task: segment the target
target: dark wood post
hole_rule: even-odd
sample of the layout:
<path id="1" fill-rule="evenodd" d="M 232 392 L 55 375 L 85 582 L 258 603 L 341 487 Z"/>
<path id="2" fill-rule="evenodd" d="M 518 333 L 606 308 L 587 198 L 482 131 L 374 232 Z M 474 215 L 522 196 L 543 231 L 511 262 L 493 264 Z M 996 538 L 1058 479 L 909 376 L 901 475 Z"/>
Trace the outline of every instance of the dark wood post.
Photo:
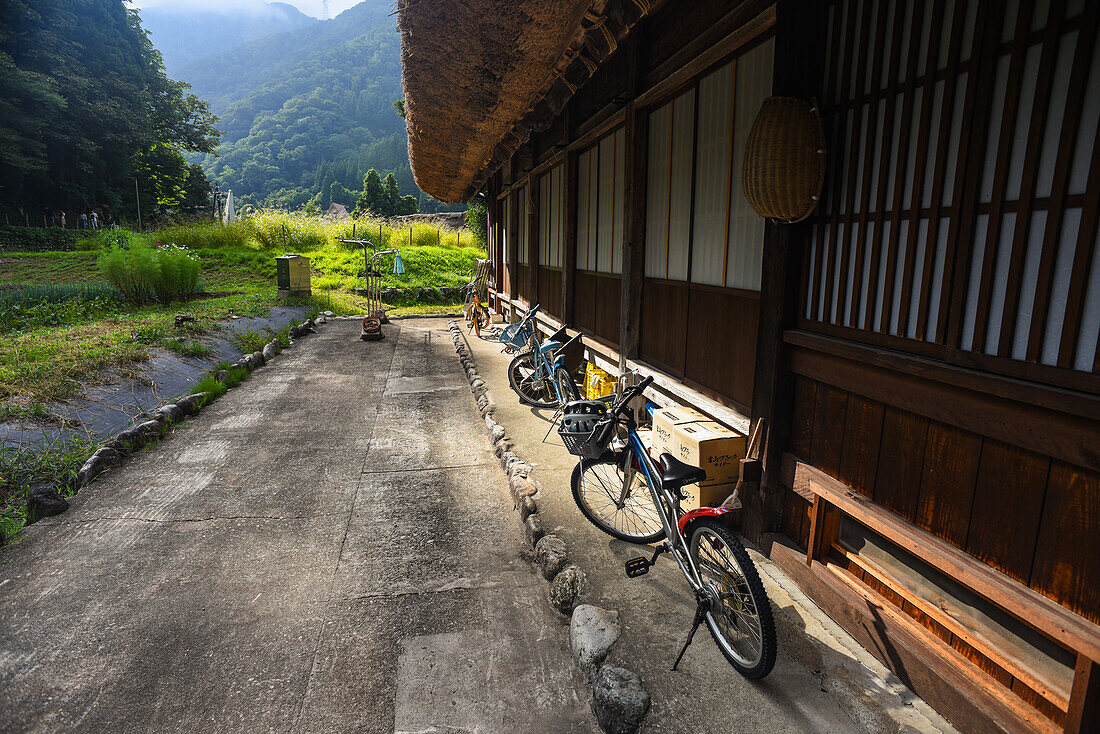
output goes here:
<path id="1" fill-rule="evenodd" d="M 789 445 L 792 414 L 794 380 L 783 343 L 783 332 L 796 324 L 799 298 L 801 253 L 809 242 L 810 228 L 804 223 L 790 225 L 768 222 L 765 227 L 758 332 L 751 413 L 754 420 L 763 419 L 765 423 L 761 454 L 764 469 L 760 492 L 745 497 L 744 530 L 747 537 L 759 541 L 763 534 L 779 529 L 782 509 L 782 489 L 778 480 L 781 456 Z M 824 51 L 820 29 L 825 27 L 824 5 L 813 0 L 778 0 L 776 6 L 776 38 L 773 73 L 773 94 L 805 98 L 820 97 Z"/>
<path id="2" fill-rule="evenodd" d="M 1095 732 L 1100 726 L 1100 665 L 1079 652 L 1078 656 L 1066 719 L 1065 733 L 1070 734 L 1083 734 L 1087 732 Z"/>
<path id="3" fill-rule="evenodd" d="M 631 101 L 627 104 L 624 132 L 625 155 L 624 159 L 624 219 L 619 336 L 620 354 L 620 368 L 625 367 L 625 360 L 639 356 L 642 293 L 644 284 L 648 142 L 648 116 L 645 111 L 636 107 L 633 102 L 639 88 L 642 71 L 640 42 L 638 36 L 631 36 L 629 49 L 630 59 L 626 94 Z"/>
<path id="4" fill-rule="evenodd" d="M 520 198 L 514 190 L 507 195 L 511 201 L 509 215 L 507 245 L 509 269 L 510 295 L 514 300 L 519 294 L 519 281 L 518 245 L 520 206 L 517 202 Z"/>

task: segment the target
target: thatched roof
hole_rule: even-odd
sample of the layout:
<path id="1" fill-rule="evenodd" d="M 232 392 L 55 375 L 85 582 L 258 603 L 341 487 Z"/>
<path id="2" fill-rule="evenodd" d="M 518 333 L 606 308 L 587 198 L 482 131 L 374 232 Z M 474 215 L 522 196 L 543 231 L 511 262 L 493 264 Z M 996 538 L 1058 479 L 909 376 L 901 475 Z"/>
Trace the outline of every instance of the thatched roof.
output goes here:
<path id="1" fill-rule="evenodd" d="M 480 189 L 489 175 L 513 154 L 533 130 L 545 129 L 576 90 L 615 49 L 634 24 L 660 2 L 648 0 L 399 0 L 398 8 L 402 47 L 403 83 L 411 165 L 418 187 L 446 203 L 466 200 Z"/>

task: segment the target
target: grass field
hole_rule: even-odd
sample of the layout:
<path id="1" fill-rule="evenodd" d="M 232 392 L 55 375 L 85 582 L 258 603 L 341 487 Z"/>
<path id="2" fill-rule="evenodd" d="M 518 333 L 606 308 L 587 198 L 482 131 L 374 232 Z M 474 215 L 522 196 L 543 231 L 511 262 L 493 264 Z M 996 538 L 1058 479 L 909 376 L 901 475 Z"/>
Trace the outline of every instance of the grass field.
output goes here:
<path id="1" fill-rule="evenodd" d="M 232 315 L 259 316 L 278 303 L 301 305 L 312 311 L 331 310 L 338 314 L 363 313 L 366 301 L 353 290 L 365 286 L 363 248 L 338 242 L 353 237 L 379 239 L 379 222 L 327 222 L 272 211 L 232 225 L 208 224 L 172 227 L 150 233 L 148 242 L 186 246 L 201 260 L 199 297 L 186 302 L 130 306 L 104 285 L 96 260 L 111 236 L 103 233 L 80 244 L 81 250 L 70 252 L 3 253 L 0 257 L 0 418 L 17 415 L 49 420 L 41 404 L 73 394 L 82 383 L 93 382 L 106 370 L 132 371 L 158 346 L 185 353 L 198 349 L 196 338 Z M 399 247 L 406 274 L 392 275 L 393 256 L 384 257 L 385 285 L 407 288 L 455 286 L 467 283 L 482 252 L 468 233 L 442 232 L 425 224 L 396 230 L 381 223 L 382 245 Z M 305 254 L 311 259 L 313 297 L 281 301 L 277 294 L 275 257 L 286 252 Z M 426 313 L 452 311 L 458 305 L 406 303 L 390 312 Z M 196 318 L 182 333 L 173 327 L 174 316 L 183 312 Z"/>

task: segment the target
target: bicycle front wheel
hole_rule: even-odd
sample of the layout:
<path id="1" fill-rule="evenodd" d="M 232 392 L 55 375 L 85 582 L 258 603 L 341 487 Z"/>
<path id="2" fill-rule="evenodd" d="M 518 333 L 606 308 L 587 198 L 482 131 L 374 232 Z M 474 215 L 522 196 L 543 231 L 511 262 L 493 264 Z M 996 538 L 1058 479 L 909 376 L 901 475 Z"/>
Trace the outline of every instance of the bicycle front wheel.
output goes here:
<path id="1" fill-rule="evenodd" d="M 542 373 L 535 356 L 534 352 L 527 352 L 519 355 L 513 359 L 508 368 L 508 374 L 510 385 L 520 398 L 521 402 L 537 407 L 553 407 L 557 405 L 556 396 L 548 375 Z"/>
<path id="2" fill-rule="evenodd" d="M 490 324 L 491 318 L 487 307 L 479 303 L 476 308 L 474 315 L 474 325 L 475 333 L 479 338 L 482 330 L 487 328 Z"/>
<path id="3" fill-rule="evenodd" d="M 563 367 L 558 367 L 555 373 L 555 380 L 558 386 L 559 392 L 562 398 L 563 404 L 573 401 L 581 399 L 577 385 L 571 374 Z"/>
<path id="4" fill-rule="evenodd" d="M 578 507 L 588 520 L 612 537 L 632 543 L 647 544 L 655 542 L 665 537 L 664 528 L 644 473 L 631 470 L 629 478 L 625 476 L 620 458 L 580 462 L 574 469 L 571 480 L 572 493 Z"/>
<path id="5" fill-rule="evenodd" d="M 711 609 L 706 616 L 707 626 L 720 650 L 735 669 L 748 679 L 764 678 L 774 666 L 776 651 L 776 636 L 770 603 L 752 560 L 737 537 L 716 518 L 700 518 L 690 523 L 686 532 L 691 558 L 711 599 Z"/>

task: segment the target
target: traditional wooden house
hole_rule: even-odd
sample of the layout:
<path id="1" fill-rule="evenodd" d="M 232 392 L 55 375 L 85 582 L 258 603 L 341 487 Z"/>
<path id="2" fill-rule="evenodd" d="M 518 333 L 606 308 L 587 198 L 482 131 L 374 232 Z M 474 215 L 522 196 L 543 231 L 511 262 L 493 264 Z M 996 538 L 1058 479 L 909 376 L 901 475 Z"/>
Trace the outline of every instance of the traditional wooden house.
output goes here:
<path id="1" fill-rule="evenodd" d="M 497 287 L 493 303 L 505 313 L 539 301 L 545 328 L 581 334 L 587 356 L 613 371 L 625 367 L 657 376 L 655 399 L 689 404 L 733 427 L 764 426 L 761 490 L 747 496 L 743 530 L 829 613 L 952 722 L 970 731 L 1100 731 L 1100 229 L 1100 3 L 1083 0 L 753 0 L 714 2 L 679 0 L 402 0 L 398 2 L 411 163 L 420 188 L 445 201 L 486 198 Z M 749 150 L 749 134 L 766 98 L 796 98 L 819 110 L 824 136 L 825 175 L 816 205 L 803 221 L 782 224 L 759 217 L 743 194 L 743 177 L 756 177 L 771 151 Z M 819 174 L 809 165 L 773 182 L 803 188 Z M 773 142 L 787 134 L 778 122 L 762 121 Z"/>

